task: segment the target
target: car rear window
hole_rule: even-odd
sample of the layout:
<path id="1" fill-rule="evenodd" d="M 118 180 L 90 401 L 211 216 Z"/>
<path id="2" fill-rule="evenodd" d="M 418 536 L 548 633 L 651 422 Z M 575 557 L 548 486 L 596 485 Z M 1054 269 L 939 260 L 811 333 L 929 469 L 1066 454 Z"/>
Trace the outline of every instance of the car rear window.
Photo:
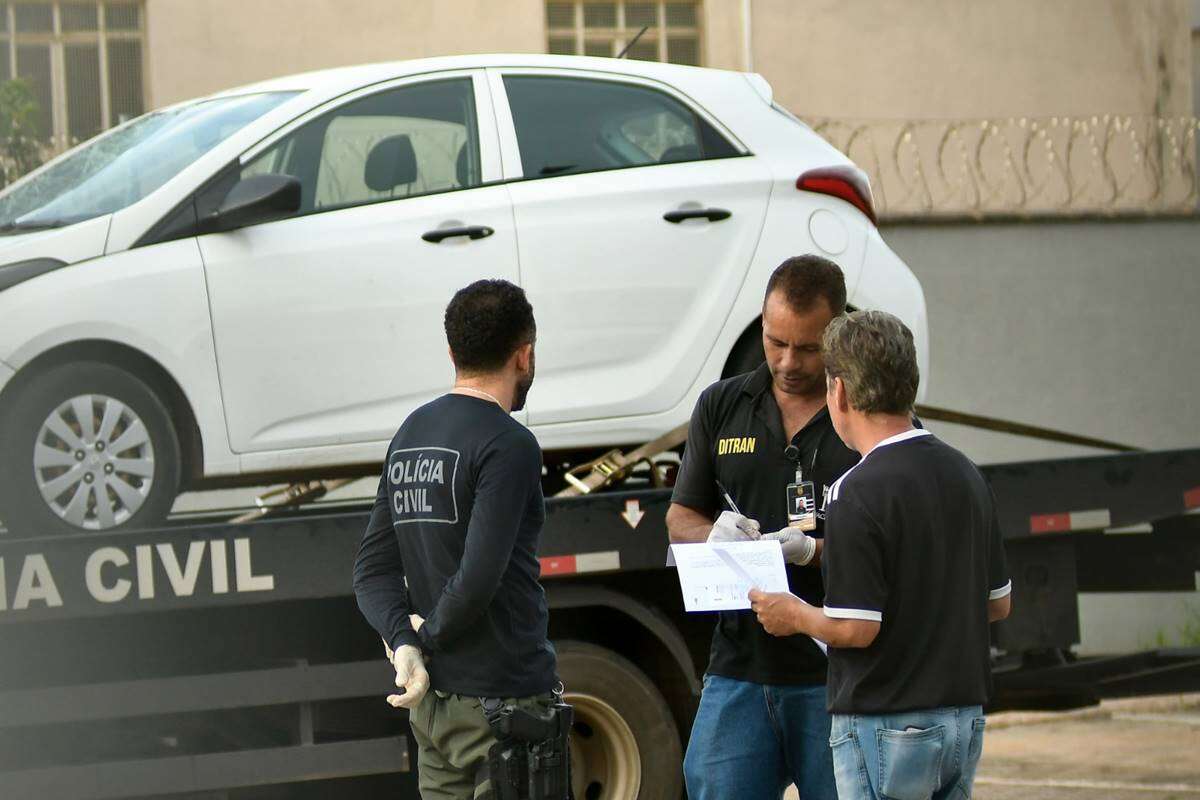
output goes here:
<path id="1" fill-rule="evenodd" d="M 669 163 L 696 161 L 741 155 L 724 137 L 694 111 L 666 93 L 640 85 L 595 79 L 537 76 L 507 76 L 504 81 L 513 117 L 525 178 L 536 178 Z"/>

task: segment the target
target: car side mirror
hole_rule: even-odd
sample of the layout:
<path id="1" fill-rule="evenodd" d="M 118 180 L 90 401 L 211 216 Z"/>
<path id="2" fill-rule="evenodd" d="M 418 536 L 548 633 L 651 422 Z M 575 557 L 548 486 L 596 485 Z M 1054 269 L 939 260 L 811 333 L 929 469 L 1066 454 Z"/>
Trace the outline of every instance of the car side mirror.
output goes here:
<path id="1" fill-rule="evenodd" d="M 300 183 L 295 177 L 275 174 L 261 174 L 242 179 L 231 188 L 219 205 L 212 219 L 212 230 L 226 231 L 283 217 L 300 210 L 302 192 Z"/>

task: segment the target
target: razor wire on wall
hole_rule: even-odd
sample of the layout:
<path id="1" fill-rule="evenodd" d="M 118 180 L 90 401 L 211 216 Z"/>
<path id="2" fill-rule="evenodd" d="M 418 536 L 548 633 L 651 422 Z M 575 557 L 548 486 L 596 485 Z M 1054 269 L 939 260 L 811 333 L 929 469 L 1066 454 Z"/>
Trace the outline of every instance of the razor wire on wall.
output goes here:
<path id="1" fill-rule="evenodd" d="M 1198 196 L 1196 136 L 1200 120 L 1194 117 L 1164 117 L 1100 115 L 1083 118 L 1066 117 L 959 120 L 873 120 L 815 119 L 810 122 L 816 131 L 867 171 L 871 180 L 876 210 L 881 217 L 900 218 L 1072 215 L 1127 215 L 1196 213 Z"/>

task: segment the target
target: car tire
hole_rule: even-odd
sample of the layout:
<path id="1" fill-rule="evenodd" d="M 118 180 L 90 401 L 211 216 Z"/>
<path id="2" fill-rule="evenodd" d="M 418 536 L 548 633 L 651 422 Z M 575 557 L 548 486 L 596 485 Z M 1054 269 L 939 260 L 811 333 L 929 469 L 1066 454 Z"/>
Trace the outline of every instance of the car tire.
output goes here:
<path id="1" fill-rule="evenodd" d="M 765 353 L 762 341 L 762 332 L 761 321 L 756 320 L 739 338 L 732 349 L 722 375 L 723 379 L 750 372 L 758 368 L 765 360 Z"/>
<path id="2" fill-rule="evenodd" d="M 115 365 L 92 362 L 78 362 L 56 366 L 29 378 L 5 406 L 0 427 L 0 452 L 5 455 L 7 477 L 0 482 L 0 515 L 11 535 L 24 536 L 103 532 L 153 526 L 162 522 L 173 505 L 180 484 L 181 454 L 179 440 L 166 405 L 147 383 Z"/>
<path id="3" fill-rule="evenodd" d="M 564 700 L 574 707 L 574 724 L 571 738 L 572 786 L 576 800 L 636 800 L 678 800 L 682 793 L 682 750 L 676 722 L 664 698 L 650 679 L 631 662 L 611 650 L 583 642 L 565 641 L 556 644 L 559 672 L 565 688 Z"/>

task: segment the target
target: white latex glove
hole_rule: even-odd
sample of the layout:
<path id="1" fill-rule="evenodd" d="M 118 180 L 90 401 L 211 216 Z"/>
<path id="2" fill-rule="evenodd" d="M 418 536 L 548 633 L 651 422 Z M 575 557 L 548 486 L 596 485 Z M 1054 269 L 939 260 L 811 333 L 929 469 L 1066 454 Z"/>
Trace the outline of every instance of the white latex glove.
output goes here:
<path id="1" fill-rule="evenodd" d="M 419 703 L 429 689 L 429 678 L 420 650 L 412 645 L 403 645 L 395 651 L 390 660 L 396 672 L 395 685 L 405 690 L 403 694 L 392 694 L 387 697 L 387 703 L 396 708 L 412 709 Z"/>
<path id="2" fill-rule="evenodd" d="M 762 540 L 780 541 L 782 549 L 784 560 L 795 565 L 805 566 L 811 562 L 816 552 L 816 539 L 797 528 L 789 527 L 782 530 L 761 535 Z"/>
<path id="3" fill-rule="evenodd" d="M 419 631 L 425 620 L 419 614 L 410 614 L 410 623 L 414 631 Z M 394 658 L 394 654 L 386 640 L 383 640 L 387 661 L 392 662 Z"/>
<path id="4" fill-rule="evenodd" d="M 759 522 L 731 511 L 723 511 L 715 522 L 707 539 L 708 543 L 748 541 L 759 539 Z"/>

